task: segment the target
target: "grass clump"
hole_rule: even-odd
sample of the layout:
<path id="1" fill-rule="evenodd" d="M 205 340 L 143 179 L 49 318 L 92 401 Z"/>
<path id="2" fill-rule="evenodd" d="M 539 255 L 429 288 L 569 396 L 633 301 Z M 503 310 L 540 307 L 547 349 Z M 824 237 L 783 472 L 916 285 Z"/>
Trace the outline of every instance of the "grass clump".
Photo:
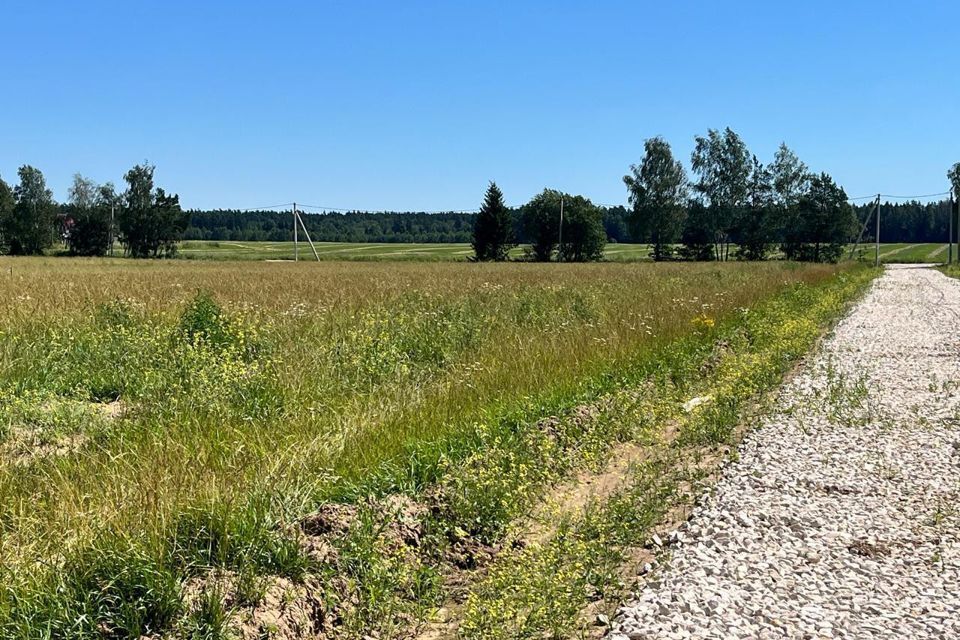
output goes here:
<path id="1" fill-rule="evenodd" d="M 197 599 L 194 608 L 189 614 L 180 631 L 185 640 L 228 640 L 233 637 L 230 627 L 230 612 L 224 601 L 228 595 L 217 585 L 213 585 L 205 588 Z"/>
<path id="2" fill-rule="evenodd" d="M 182 568 L 188 573 L 199 573 L 214 568 L 248 571 L 263 575 L 276 575 L 300 580 L 310 567 L 309 559 L 304 555 L 295 536 L 278 530 L 277 520 L 257 505 L 234 506 L 215 503 L 189 509 L 179 516 L 174 525 L 169 544 L 169 557 L 174 565 Z"/>
<path id="3" fill-rule="evenodd" d="M 40 630 L 47 638 L 117 638 L 137 638 L 162 631 L 170 627 L 183 610 L 178 576 L 169 566 L 140 547 L 120 540 L 107 538 L 68 557 L 58 570 L 20 590 L 8 591 L 0 601 L 0 630 L 5 638 L 35 638 Z"/>
<path id="4" fill-rule="evenodd" d="M 201 342 L 216 348 L 223 349 L 235 345 L 238 337 L 231 329 L 229 322 L 221 308 L 208 291 L 200 291 L 187 305 L 182 312 L 178 326 L 178 333 L 187 341 L 195 344 Z"/>

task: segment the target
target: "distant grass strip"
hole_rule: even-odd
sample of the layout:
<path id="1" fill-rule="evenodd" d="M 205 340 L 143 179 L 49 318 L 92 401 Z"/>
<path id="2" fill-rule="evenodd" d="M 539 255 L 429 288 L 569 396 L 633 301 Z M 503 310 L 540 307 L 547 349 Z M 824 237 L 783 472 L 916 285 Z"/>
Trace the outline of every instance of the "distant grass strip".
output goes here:
<path id="1" fill-rule="evenodd" d="M 469 243 L 370 243 L 316 242 L 315 247 L 321 260 L 368 261 L 466 261 L 474 253 Z M 294 242 L 221 241 L 194 241 L 182 242 L 177 253 L 179 258 L 193 260 L 293 260 L 295 249 Z M 650 244 L 622 244 L 612 243 L 607 245 L 603 258 L 610 261 L 649 261 Z M 301 241 L 299 249 L 299 260 L 312 262 L 316 259 L 309 244 Z M 509 254 L 512 259 L 523 259 L 525 247 L 515 247 Z"/>

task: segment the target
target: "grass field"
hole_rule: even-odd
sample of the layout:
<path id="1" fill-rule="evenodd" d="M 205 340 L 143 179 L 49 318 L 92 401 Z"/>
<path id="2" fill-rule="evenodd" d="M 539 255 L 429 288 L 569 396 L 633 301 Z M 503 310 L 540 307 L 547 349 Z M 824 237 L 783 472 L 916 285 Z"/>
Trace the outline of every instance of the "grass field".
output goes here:
<path id="1" fill-rule="evenodd" d="M 326 260 L 356 260 L 379 261 L 409 260 L 418 261 L 465 261 L 474 253 L 468 243 L 439 243 L 425 244 L 403 243 L 349 243 L 323 242 L 315 244 L 319 258 Z M 291 242 L 240 242 L 218 241 L 187 241 L 181 244 L 180 257 L 191 259 L 249 260 L 293 259 L 295 245 Z M 640 244 L 609 244 L 605 253 L 606 258 L 611 261 L 625 261 L 647 259 L 649 255 L 649 246 Z M 300 245 L 300 260 L 315 260 L 310 246 L 305 243 Z M 511 256 L 517 258 L 523 256 L 523 248 L 517 247 L 511 251 Z"/>
<path id="2" fill-rule="evenodd" d="M 903 243 L 888 243 L 880 245 L 880 258 L 882 263 L 933 263 L 946 262 L 948 255 L 948 248 L 946 243 L 919 243 L 915 244 Z M 875 255 L 874 245 L 861 245 L 860 250 L 856 253 L 867 261 L 873 260 Z"/>
<path id="3" fill-rule="evenodd" d="M 497 554 L 510 526 L 554 485 L 578 470 L 601 461 L 614 443 L 655 436 L 670 419 L 683 426 L 680 442 L 693 446 L 727 439 L 742 405 L 775 382 L 873 275 L 865 267 L 791 264 L 611 264 L 577 265 L 414 263 L 232 264 L 39 258 L 0 261 L 0 638 L 277 637 L 359 637 L 372 631 L 391 638 L 429 615 L 446 598 L 445 575 Z M 512 580 L 544 568 L 505 553 L 502 568 L 473 591 L 463 626 L 465 637 L 537 637 L 580 606 L 588 570 L 596 574 L 620 546 L 557 547 L 557 559 L 583 556 L 537 591 L 511 591 Z M 650 518 L 668 505 L 664 469 L 649 468 L 631 487 L 647 496 L 616 508 L 620 518 L 638 518 L 634 504 L 645 504 Z M 708 409 L 688 415 L 680 409 L 686 397 L 706 394 L 715 399 Z M 544 600 L 564 606 L 543 620 L 525 614 Z M 513 632 L 489 616 L 499 609 L 517 623 Z"/>
<path id="4" fill-rule="evenodd" d="M 316 243 L 317 252 L 322 260 L 378 261 L 466 261 L 473 253 L 468 244 L 448 243 L 424 244 L 398 243 Z M 188 241 L 181 244 L 180 257 L 190 259 L 223 260 L 284 260 L 293 259 L 294 243 L 207 241 Z M 903 243 L 881 244 L 881 262 L 888 263 L 946 262 L 948 245 L 932 243 L 909 244 Z M 607 244 L 604 256 L 606 261 L 619 262 L 650 261 L 650 246 L 642 244 Z M 874 255 L 874 245 L 861 245 L 855 254 L 870 262 Z M 310 261 L 316 260 L 308 244 L 300 244 L 300 259 Z M 523 248 L 519 247 L 511 251 L 512 258 L 523 257 Z M 843 257 L 849 258 L 854 247 L 850 247 Z"/>

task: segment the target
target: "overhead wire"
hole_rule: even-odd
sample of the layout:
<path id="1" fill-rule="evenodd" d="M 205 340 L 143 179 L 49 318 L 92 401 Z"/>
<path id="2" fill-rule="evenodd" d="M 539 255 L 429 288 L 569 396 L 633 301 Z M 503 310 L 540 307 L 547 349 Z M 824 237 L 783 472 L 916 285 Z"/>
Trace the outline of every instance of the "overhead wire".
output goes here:
<path id="1" fill-rule="evenodd" d="M 951 191 L 946 191 L 944 192 L 936 193 L 920 195 L 905 196 L 901 196 L 885 194 L 880 194 L 882 197 L 896 199 L 917 199 L 949 195 Z"/>
<path id="2" fill-rule="evenodd" d="M 902 195 L 880 194 L 874 194 L 853 198 L 848 198 L 849 201 L 867 200 L 876 199 L 878 195 L 882 198 L 895 199 L 907 199 L 905 200 L 928 198 L 949 195 L 951 191 L 944 191 L 944 192 L 915 195 L 904 196 Z"/>
<path id="3" fill-rule="evenodd" d="M 387 213 L 387 210 L 370 210 L 354 208 L 331 207 L 327 206 L 297 203 L 297 206 L 302 208 L 319 210 L 324 211 L 345 213 L 349 212 L 362 213 Z M 423 211 L 410 211 L 410 212 L 434 214 L 443 213 L 476 213 L 479 209 L 443 209 L 445 210 Z M 388 211 L 394 213 L 398 211 Z"/>
<path id="4" fill-rule="evenodd" d="M 241 212 L 262 211 L 284 207 L 289 207 L 293 206 L 293 203 L 284 203 L 280 204 L 262 207 L 255 207 L 243 209 L 238 210 Z"/>
<path id="5" fill-rule="evenodd" d="M 289 208 L 295 205 L 299 208 L 328 212 L 347 213 L 400 213 L 396 210 L 390 211 L 385 209 L 377 210 L 337 207 L 289 202 L 274 205 L 239 209 L 240 212 L 264 211 L 281 208 Z M 881 198 L 904 200 L 928 198 L 950 195 L 951 191 L 944 192 L 905 196 L 901 195 L 879 194 Z M 433 214 L 448 213 L 477 213 L 480 209 L 447 209 L 427 211 L 409 211 L 409 212 Z M 875 199 L 877 194 L 848 198 L 850 202 Z M 610 208 L 617 207 L 626 207 L 626 204 L 597 203 L 598 206 Z M 521 209 L 523 205 L 506 205 L 512 209 Z"/>

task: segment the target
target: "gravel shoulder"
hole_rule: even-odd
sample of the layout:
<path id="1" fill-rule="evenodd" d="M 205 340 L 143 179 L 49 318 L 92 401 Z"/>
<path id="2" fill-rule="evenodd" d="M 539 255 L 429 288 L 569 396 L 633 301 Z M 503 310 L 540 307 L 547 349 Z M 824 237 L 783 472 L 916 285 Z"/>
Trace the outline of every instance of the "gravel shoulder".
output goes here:
<path id="1" fill-rule="evenodd" d="M 773 412 L 742 443 L 737 460 L 726 467 L 710 495 L 703 496 L 688 522 L 672 536 L 657 565 L 643 578 L 635 600 L 621 607 L 609 638 L 960 638 L 960 289 L 960 283 L 935 270 L 913 266 L 890 266 L 804 367 L 782 388 Z"/>

